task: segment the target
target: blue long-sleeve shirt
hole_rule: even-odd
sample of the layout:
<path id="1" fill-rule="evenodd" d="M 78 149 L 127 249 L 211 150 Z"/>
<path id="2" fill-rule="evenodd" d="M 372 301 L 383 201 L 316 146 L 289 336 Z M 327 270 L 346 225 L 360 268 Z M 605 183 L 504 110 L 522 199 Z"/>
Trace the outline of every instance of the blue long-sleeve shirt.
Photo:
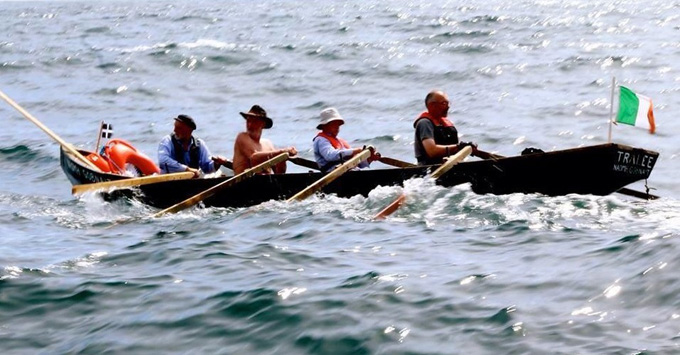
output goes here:
<path id="1" fill-rule="evenodd" d="M 322 171 L 325 173 L 330 171 L 339 165 L 352 157 L 353 149 L 338 149 L 334 148 L 330 141 L 323 137 L 318 136 L 313 139 L 313 144 L 315 160 L 321 169 L 326 168 Z M 370 167 L 368 161 L 364 160 L 357 166 L 360 168 Z M 329 165 L 330 162 L 334 162 L 335 164 Z"/>
<path id="2" fill-rule="evenodd" d="M 175 159 L 175 149 L 170 135 L 163 137 L 158 148 L 158 160 L 161 173 L 173 173 L 186 171 L 188 165 L 182 164 Z M 199 149 L 199 169 L 205 173 L 211 173 L 215 171 L 214 163 L 211 159 L 210 151 L 202 139 L 196 139 Z M 190 150 L 183 151 L 183 157 L 185 162 L 190 162 Z M 192 141 L 195 139 L 193 136 Z"/>

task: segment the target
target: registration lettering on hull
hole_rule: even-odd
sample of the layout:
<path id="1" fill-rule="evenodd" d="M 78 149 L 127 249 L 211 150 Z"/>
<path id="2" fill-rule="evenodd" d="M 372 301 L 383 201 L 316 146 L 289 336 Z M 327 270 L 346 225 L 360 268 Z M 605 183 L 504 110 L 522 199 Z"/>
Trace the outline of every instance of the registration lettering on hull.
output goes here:
<path id="1" fill-rule="evenodd" d="M 613 171 L 630 175 L 641 176 L 647 177 L 650 175 L 655 163 L 657 157 L 643 152 L 635 152 L 619 150 L 616 153 L 616 161 L 613 167 Z"/>

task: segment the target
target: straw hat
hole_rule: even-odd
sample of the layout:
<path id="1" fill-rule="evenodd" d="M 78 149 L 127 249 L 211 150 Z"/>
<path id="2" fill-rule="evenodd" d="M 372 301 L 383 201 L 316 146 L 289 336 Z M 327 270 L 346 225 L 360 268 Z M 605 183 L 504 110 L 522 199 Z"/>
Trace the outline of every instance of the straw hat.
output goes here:
<path id="1" fill-rule="evenodd" d="M 240 112 L 241 115 L 246 119 L 249 117 L 254 117 L 263 119 L 265 121 L 265 125 L 264 128 L 267 129 L 272 127 L 273 126 L 273 122 L 271 118 L 267 117 L 267 113 L 266 112 L 262 107 L 258 105 L 255 105 L 251 107 L 251 109 L 247 112 Z"/>
<path id="2" fill-rule="evenodd" d="M 327 124 L 333 121 L 341 121 L 343 125 L 344 124 L 344 120 L 340 114 L 339 113 L 337 109 L 333 108 L 327 108 L 323 110 L 322 110 L 320 114 L 320 118 L 321 118 L 320 122 L 317 126 L 316 128 L 322 131 L 322 127 Z"/>

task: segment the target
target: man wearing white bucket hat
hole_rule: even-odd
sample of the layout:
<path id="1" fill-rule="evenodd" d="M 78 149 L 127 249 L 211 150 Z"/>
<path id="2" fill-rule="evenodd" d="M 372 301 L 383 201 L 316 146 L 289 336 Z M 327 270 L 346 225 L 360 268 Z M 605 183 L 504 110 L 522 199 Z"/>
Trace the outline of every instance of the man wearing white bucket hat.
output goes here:
<path id="1" fill-rule="evenodd" d="M 351 148 L 347 141 L 338 137 L 341 125 L 344 124 L 344 120 L 336 108 L 326 108 L 320 112 L 320 122 L 317 126 L 317 129 L 321 130 L 313 140 L 315 159 L 322 172 L 326 173 L 330 171 L 355 155 L 361 152 L 364 148 Z M 369 166 L 371 162 L 380 158 L 380 154 L 375 151 L 372 147 L 368 147 L 371 151 L 371 155 L 367 160 L 360 163 L 358 168 L 365 168 Z"/>

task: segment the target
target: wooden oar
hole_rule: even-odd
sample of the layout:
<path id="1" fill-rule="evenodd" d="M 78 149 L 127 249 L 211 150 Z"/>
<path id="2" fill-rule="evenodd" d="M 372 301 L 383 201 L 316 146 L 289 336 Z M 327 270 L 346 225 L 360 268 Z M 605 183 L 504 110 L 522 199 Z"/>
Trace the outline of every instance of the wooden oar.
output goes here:
<path id="1" fill-rule="evenodd" d="M 380 157 L 378 160 L 383 163 L 389 165 L 401 168 L 405 168 L 414 167 L 418 165 L 392 158 L 388 157 Z"/>
<path id="2" fill-rule="evenodd" d="M 346 172 L 352 169 L 362 162 L 370 157 L 370 150 L 366 149 L 339 166 L 329 173 L 292 197 L 288 199 L 288 202 L 300 201 L 310 196 L 336 179 Z"/>
<path id="3" fill-rule="evenodd" d="M 446 162 L 428 176 L 436 180 L 437 179 L 446 173 L 458 163 L 468 156 L 472 152 L 472 148 L 470 146 L 466 146 L 457 153 L 446 160 Z M 374 219 L 383 219 L 385 218 L 397 210 L 404 202 L 406 197 L 405 193 L 402 193 L 398 198 L 380 212 L 374 216 Z"/>
<path id="4" fill-rule="evenodd" d="M 477 149 L 472 155 L 480 158 L 485 160 L 488 159 L 494 160 L 494 161 L 499 159 L 504 158 L 504 156 L 484 151 Z"/>
<path id="5" fill-rule="evenodd" d="M 319 166 L 318 165 L 315 161 L 310 160 L 300 157 L 296 156 L 294 157 L 290 157 L 289 160 L 290 162 L 300 166 L 312 169 L 319 170 L 320 170 Z"/>
<path id="6" fill-rule="evenodd" d="M 388 157 L 382 157 L 377 159 L 384 164 L 402 168 L 416 167 L 417 165 L 412 163 Z M 477 150 L 470 155 L 478 157 L 482 159 L 489 159 L 496 160 L 504 157 L 503 156 L 479 150 Z"/>
<path id="7" fill-rule="evenodd" d="M 639 191 L 624 187 L 620 189 L 615 192 L 622 194 L 647 200 L 655 200 L 660 198 L 660 196 L 651 194 L 646 192 Z"/>
<path id="8" fill-rule="evenodd" d="M 225 188 L 232 186 L 253 176 L 258 173 L 267 169 L 272 166 L 288 159 L 288 153 L 283 153 L 273 158 L 262 163 L 239 174 L 204 191 L 183 201 L 178 203 L 155 214 L 151 217 L 158 217 L 170 213 L 175 213 L 192 206 L 213 195 Z"/>
<path id="9" fill-rule="evenodd" d="M 223 165 L 221 165 L 228 169 L 233 170 L 233 162 L 232 162 L 228 160 L 227 160 L 225 164 Z"/>
<path id="10" fill-rule="evenodd" d="M 1 91 L 0 92 L 0 97 L 19 112 L 26 118 L 32 122 L 57 142 L 67 151 L 72 154 L 90 168 L 96 171 L 100 172 L 101 170 L 93 163 L 87 159 L 79 152 L 52 131 L 14 101 Z"/>
<path id="11" fill-rule="evenodd" d="M 388 157 L 382 157 L 377 160 L 387 165 L 390 165 L 395 167 L 404 168 L 413 167 L 417 166 L 417 165 L 404 161 Z M 310 160 L 300 157 L 292 157 L 288 160 L 297 165 L 309 168 L 311 169 L 320 170 L 317 163 L 314 161 Z"/>
<path id="12" fill-rule="evenodd" d="M 395 166 L 396 167 L 403 168 L 416 167 L 417 165 L 412 163 L 388 157 L 380 157 L 379 161 L 387 165 Z M 471 155 L 484 159 L 489 159 L 496 160 L 504 157 L 499 155 L 479 150 L 474 151 Z"/>
<path id="13" fill-rule="evenodd" d="M 316 170 L 322 170 L 320 169 L 319 168 L 319 164 L 312 160 L 306 159 L 302 157 L 298 157 L 296 154 L 296 156 L 288 157 L 288 161 L 296 165 Z M 234 170 L 234 165 L 231 161 L 227 161 L 227 163 L 223 166 L 228 169 Z"/>
<path id="14" fill-rule="evenodd" d="M 176 180 L 191 179 L 195 174 L 191 172 L 180 172 L 176 173 L 159 175 L 155 175 L 133 178 L 102 182 L 77 185 L 72 187 L 72 194 L 81 194 L 88 191 L 137 186 L 145 185 L 159 182 Z"/>

